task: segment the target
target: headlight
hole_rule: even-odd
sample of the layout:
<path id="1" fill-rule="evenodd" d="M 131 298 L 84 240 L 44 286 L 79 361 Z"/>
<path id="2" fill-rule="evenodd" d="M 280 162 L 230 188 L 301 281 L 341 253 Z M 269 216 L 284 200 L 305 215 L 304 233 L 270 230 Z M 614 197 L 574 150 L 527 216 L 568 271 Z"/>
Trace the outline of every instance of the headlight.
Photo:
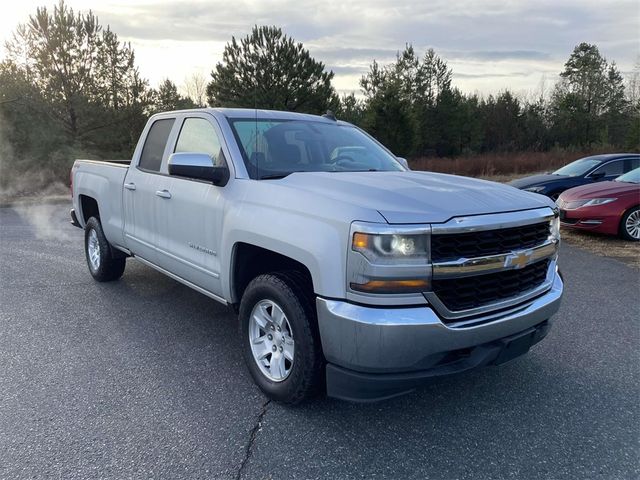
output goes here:
<path id="1" fill-rule="evenodd" d="M 613 202 L 617 200 L 617 198 L 596 198 L 588 200 L 586 203 L 584 203 L 583 207 L 590 206 L 595 206 L 607 204 Z"/>
<path id="2" fill-rule="evenodd" d="M 543 186 L 534 186 L 532 187 L 524 188 L 525 191 L 536 193 L 539 193 L 545 190 L 545 187 Z"/>
<path id="3" fill-rule="evenodd" d="M 425 264 L 428 260 L 428 239 L 427 235 L 421 234 L 373 234 L 358 232 L 353 233 L 352 249 L 361 253 L 369 260 L 373 263 L 401 263 L 414 262 Z"/>
<path id="4" fill-rule="evenodd" d="M 581 207 L 585 205 L 588 201 L 589 200 L 575 200 L 577 201 L 572 201 L 564 202 L 563 206 L 565 210 L 573 210 Z"/>
<path id="5" fill-rule="evenodd" d="M 560 240 L 560 219 L 558 214 L 556 214 L 550 221 L 550 237 L 558 241 Z"/>
<path id="6" fill-rule="evenodd" d="M 355 292 L 369 294 L 414 294 L 426 291 L 430 288 L 429 241 L 430 228 L 410 228 L 379 226 L 379 233 L 369 224 L 353 223 L 351 233 L 347 277 L 348 288 Z"/>

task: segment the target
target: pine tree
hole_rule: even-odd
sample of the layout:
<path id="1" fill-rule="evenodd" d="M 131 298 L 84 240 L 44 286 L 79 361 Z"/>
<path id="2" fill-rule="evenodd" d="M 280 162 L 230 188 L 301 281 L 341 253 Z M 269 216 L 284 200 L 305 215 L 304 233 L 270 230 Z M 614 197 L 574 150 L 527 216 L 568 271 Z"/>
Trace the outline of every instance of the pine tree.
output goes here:
<path id="1" fill-rule="evenodd" d="M 303 46 L 284 34 L 280 28 L 267 26 L 255 26 L 249 35 L 238 41 L 235 37 L 225 46 L 222 62 L 217 64 L 211 75 L 212 79 L 207 88 L 208 102 L 213 106 L 260 108 L 312 113 L 323 113 L 328 109 L 335 109 L 339 101 L 336 93 L 331 84 L 333 72 L 326 72 L 324 64 L 315 60 Z"/>

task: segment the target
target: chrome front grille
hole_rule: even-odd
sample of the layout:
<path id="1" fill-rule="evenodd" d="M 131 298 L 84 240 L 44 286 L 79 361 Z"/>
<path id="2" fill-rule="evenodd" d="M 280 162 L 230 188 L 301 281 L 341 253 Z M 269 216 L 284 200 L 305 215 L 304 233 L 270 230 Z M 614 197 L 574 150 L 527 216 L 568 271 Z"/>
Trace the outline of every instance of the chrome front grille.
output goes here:
<path id="1" fill-rule="evenodd" d="M 555 261 L 560 240 L 554 237 L 551 230 L 551 221 L 555 216 L 549 208 L 492 215 L 456 218 L 444 224 L 432 226 L 431 245 L 433 274 L 431 291 L 424 294 L 427 299 L 438 312 L 445 323 L 456 323 L 462 319 L 513 307 L 535 297 L 550 288 L 555 271 Z"/>
<path id="2" fill-rule="evenodd" d="M 433 235 L 431 241 L 432 262 L 440 262 L 463 258 L 471 258 L 495 255 L 535 247 L 546 241 L 550 233 L 550 226 L 548 222 L 502 229 L 453 234 Z"/>
<path id="3" fill-rule="evenodd" d="M 539 286 L 546 280 L 549 263 L 547 258 L 517 270 L 509 270 L 471 277 L 441 279 L 433 281 L 433 291 L 447 308 L 452 311 L 470 310 L 507 299 L 517 297 L 534 289 Z"/>

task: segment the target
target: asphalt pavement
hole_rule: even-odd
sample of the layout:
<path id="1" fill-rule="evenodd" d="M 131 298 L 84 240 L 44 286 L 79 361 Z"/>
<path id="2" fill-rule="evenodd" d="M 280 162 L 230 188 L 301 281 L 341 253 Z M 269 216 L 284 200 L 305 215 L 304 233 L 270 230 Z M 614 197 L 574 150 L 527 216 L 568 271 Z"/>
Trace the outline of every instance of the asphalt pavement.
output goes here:
<path id="1" fill-rule="evenodd" d="M 235 316 L 225 307 L 131 259 L 121 281 L 105 284 L 94 282 L 87 271 L 82 245 L 82 232 L 67 223 L 68 205 L 43 205 L 24 208 L 0 208 L 0 479 L 179 478 L 267 479 L 314 478 L 474 479 L 533 478 L 640 479 L 640 272 L 619 262 L 562 245 L 560 264 L 566 283 L 565 300 L 548 337 L 523 357 L 508 364 L 436 380 L 414 393 L 382 403 L 361 405 L 323 398 L 293 409 L 267 401 L 248 376 L 240 352 Z"/>

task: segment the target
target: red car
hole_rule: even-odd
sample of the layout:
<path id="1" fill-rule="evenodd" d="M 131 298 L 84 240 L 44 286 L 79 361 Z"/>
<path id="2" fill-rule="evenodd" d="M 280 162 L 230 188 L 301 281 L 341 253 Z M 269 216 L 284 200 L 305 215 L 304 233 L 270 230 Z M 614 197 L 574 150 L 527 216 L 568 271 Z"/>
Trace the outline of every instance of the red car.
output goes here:
<path id="1" fill-rule="evenodd" d="M 570 228 L 593 231 L 608 234 L 619 235 L 623 238 L 636 241 L 640 240 L 640 167 L 618 177 L 612 181 L 595 183 L 572 188 L 561 194 L 557 201 L 560 211 L 560 221 L 563 226 Z"/>

